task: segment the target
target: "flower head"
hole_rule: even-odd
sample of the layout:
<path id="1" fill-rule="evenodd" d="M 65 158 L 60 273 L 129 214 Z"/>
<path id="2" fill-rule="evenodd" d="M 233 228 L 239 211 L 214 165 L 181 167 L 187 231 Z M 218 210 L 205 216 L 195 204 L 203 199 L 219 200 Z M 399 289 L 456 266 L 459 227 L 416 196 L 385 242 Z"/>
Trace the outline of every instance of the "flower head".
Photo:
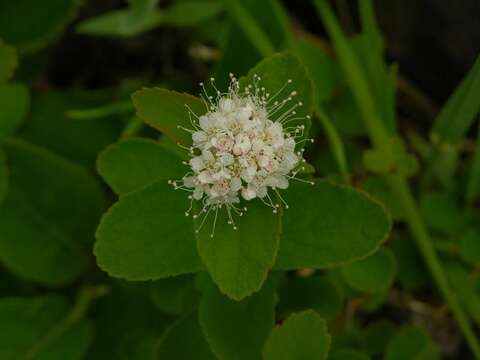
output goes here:
<path id="1" fill-rule="evenodd" d="M 204 214 L 201 228 L 211 210 L 215 212 L 214 228 L 219 210 L 223 208 L 227 211 L 229 222 L 236 229 L 233 217 L 234 213 L 241 217 L 248 208 L 239 206 L 241 199 L 248 201 L 258 198 L 276 213 L 282 201 L 288 207 L 278 191 L 289 187 L 289 180 L 294 179 L 304 161 L 303 156 L 304 148 L 298 149 L 299 144 L 312 139 L 303 139 L 304 125 L 292 126 L 288 124 L 306 118 L 297 116 L 296 109 L 304 105 L 295 101 L 296 91 L 286 91 L 293 81 L 289 80 L 274 95 L 270 95 L 260 84 L 261 77 L 253 75 L 253 82 L 241 90 L 239 81 L 230 73 L 231 82 L 227 92 L 222 93 L 216 87 L 212 77 L 211 84 L 216 93 L 216 98 L 208 94 L 203 83 L 200 84 L 203 90 L 202 97 L 208 109 L 206 114 L 198 116 L 189 109 L 189 115 L 193 129 L 184 129 L 192 134 L 192 146 L 187 149 L 191 158 L 186 164 L 192 170 L 180 181 L 171 181 L 175 188 L 190 191 L 191 206 L 186 213 L 188 217 L 191 213 L 194 199 L 202 202 L 202 208 L 198 214 L 193 214 L 194 219 Z M 271 196 L 270 190 L 277 195 L 278 201 Z M 278 99 L 286 92 L 284 99 Z"/>

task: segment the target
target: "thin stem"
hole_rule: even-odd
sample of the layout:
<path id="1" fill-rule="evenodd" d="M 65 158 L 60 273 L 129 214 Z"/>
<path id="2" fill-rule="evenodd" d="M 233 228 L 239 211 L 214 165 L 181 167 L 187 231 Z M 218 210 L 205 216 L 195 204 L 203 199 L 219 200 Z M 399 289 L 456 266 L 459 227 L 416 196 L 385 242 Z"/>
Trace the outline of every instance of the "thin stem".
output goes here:
<path id="1" fill-rule="evenodd" d="M 476 358 L 480 360 L 480 347 L 476 336 L 471 326 L 471 324 L 460 305 L 456 296 L 449 284 L 444 270 L 440 261 L 434 250 L 433 244 L 422 220 L 408 184 L 404 178 L 400 176 L 387 176 L 390 187 L 397 199 L 402 205 L 404 211 L 408 226 L 416 241 L 421 254 L 430 271 L 435 282 L 440 291 L 443 295 L 450 309 L 462 331 L 468 344 Z"/>
<path id="2" fill-rule="evenodd" d="M 132 137 L 138 134 L 141 129 L 142 129 L 144 124 L 142 120 L 138 117 L 137 116 L 133 116 L 132 118 L 125 127 L 120 137 L 123 138 L 127 138 Z"/>
<path id="3" fill-rule="evenodd" d="M 327 114 L 323 110 L 320 106 L 316 106 L 315 113 L 319 119 L 324 129 L 329 141 L 331 149 L 345 183 L 346 184 L 350 184 L 350 177 L 343 144 L 339 135 L 336 129 Z"/>

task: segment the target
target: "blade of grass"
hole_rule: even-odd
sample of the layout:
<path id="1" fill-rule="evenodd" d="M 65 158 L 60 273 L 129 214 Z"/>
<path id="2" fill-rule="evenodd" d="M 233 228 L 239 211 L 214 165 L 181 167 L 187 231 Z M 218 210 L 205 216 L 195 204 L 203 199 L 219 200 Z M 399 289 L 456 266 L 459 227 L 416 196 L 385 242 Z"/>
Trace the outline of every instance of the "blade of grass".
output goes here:
<path id="1" fill-rule="evenodd" d="M 404 176 L 398 175 L 387 175 L 386 178 L 392 191 L 402 205 L 409 228 L 415 239 L 418 247 L 439 289 L 443 295 L 458 323 L 475 357 L 480 360 L 480 346 L 469 320 L 465 314 L 449 284 L 444 270 L 434 249 L 432 241 L 420 216 L 419 211 L 408 184 Z M 389 151 L 388 138 L 386 130 L 378 114 L 373 97 L 369 90 L 367 82 L 361 70 L 359 62 L 350 46 L 335 17 L 332 10 L 325 0 L 315 0 L 315 5 L 332 40 L 340 63 L 346 75 L 347 80 L 356 98 L 364 122 L 374 147 L 382 151 Z"/>
<path id="2" fill-rule="evenodd" d="M 473 67 L 466 76 L 451 96 L 436 119 L 431 130 L 431 137 L 434 142 L 439 143 L 443 143 L 454 144 L 460 141 L 472 124 L 480 110 L 480 102 L 479 98 L 480 90 L 480 54 Z"/>
<path id="3" fill-rule="evenodd" d="M 395 114 L 395 90 L 396 74 L 395 70 L 392 77 L 384 62 L 384 41 L 375 17 L 374 9 L 372 0 L 359 1 L 359 11 L 362 28 L 361 42 L 362 46 L 362 55 L 369 82 L 378 104 L 386 127 L 391 133 L 395 132 L 396 127 Z"/>

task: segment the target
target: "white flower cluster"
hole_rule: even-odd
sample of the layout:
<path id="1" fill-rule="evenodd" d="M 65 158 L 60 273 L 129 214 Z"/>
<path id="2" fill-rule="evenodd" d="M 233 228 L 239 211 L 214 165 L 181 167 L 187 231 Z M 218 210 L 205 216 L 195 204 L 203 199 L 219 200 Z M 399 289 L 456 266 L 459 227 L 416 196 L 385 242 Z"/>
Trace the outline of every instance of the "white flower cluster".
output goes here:
<path id="1" fill-rule="evenodd" d="M 175 188 L 191 191 L 190 200 L 201 200 L 203 205 L 199 214 L 193 215 L 195 219 L 204 212 L 206 218 L 211 210 L 215 212 L 215 224 L 219 208 L 225 207 L 231 224 L 236 228 L 231 213 L 242 215 L 246 207 L 239 208 L 236 204 L 240 203 L 240 198 L 247 200 L 258 198 L 276 212 L 280 205 L 273 200 L 269 193 L 270 188 L 277 194 L 279 201 L 284 201 L 277 189 L 286 189 L 301 167 L 303 149 L 296 150 L 298 143 L 303 142 L 304 125 L 288 126 L 287 124 L 305 118 L 296 116 L 296 108 L 303 106 L 301 102 L 292 102 L 297 92 L 292 91 L 282 100 L 276 100 L 291 83 L 291 79 L 272 97 L 263 87 L 259 87 L 260 77 L 254 76 L 253 84 L 248 85 L 241 93 L 238 80 L 231 74 L 231 83 L 227 93 L 222 93 L 216 89 L 213 78 L 210 82 L 217 93 L 216 99 L 208 95 L 202 82 L 203 92 L 202 96 L 209 110 L 206 114 L 198 117 L 190 110 L 190 117 L 193 129 L 184 129 L 192 134 L 193 145 L 188 149 L 191 158 L 188 164 L 192 170 L 180 182 L 171 181 Z M 185 215 L 190 214 L 192 205 Z"/>

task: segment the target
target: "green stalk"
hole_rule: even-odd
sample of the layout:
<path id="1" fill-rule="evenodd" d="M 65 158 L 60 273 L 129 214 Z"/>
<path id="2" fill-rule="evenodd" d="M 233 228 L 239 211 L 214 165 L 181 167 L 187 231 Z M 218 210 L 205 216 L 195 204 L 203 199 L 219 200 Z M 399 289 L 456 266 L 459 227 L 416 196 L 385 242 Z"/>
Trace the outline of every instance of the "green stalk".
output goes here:
<path id="1" fill-rule="evenodd" d="M 443 295 L 464 335 L 467 342 L 476 358 L 480 360 L 480 347 L 469 320 L 465 314 L 449 284 L 444 270 L 438 257 L 435 252 L 433 245 L 419 212 L 415 201 L 405 177 L 398 174 L 385 176 L 393 193 L 402 205 L 408 226 L 416 242 L 422 256 L 437 286 Z M 315 4 L 320 15 L 332 40 L 340 63 L 355 97 L 372 144 L 381 151 L 390 151 L 388 134 L 378 114 L 373 96 L 370 91 L 367 81 L 363 75 L 361 68 L 331 9 L 325 0 L 315 0 Z"/>
<path id="2" fill-rule="evenodd" d="M 132 117 L 132 118 L 125 127 L 120 136 L 122 138 L 127 138 L 136 136 L 140 131 L 143 127 L 144 123 L 139 117 L 135 116 Z"/>

